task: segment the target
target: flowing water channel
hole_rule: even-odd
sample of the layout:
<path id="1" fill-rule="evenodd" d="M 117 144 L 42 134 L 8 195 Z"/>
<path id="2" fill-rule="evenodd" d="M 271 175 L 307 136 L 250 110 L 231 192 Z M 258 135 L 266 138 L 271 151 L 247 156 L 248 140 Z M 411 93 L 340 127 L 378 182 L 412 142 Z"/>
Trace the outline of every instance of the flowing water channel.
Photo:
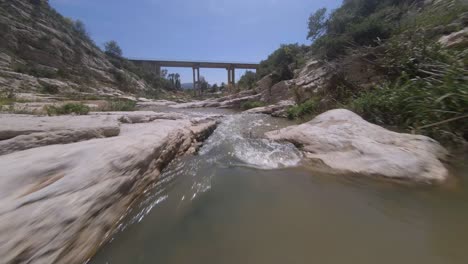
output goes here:
<path id="1" fill-rule="evenodd" d="M 174 161 L 162 174 L 162 180 L 149 190 L 123 221 L 110 241 L 104 245 L 90 263 L 96 264 L 151 263 L 171 264 L 194 263 L 257 263 L 261 264 L 296 263 L 338 264 L 345 263 L 374 264 L 414 263 L 435 264 L 468 264 L 468 196 L 465 158 L 460 159 L 456 172 L 459 176 L 456 184 L 448 187 L 402 185 L 365 178 L 327 175 L 309 170 L 301 162 L 301 154 L 292 145 L 275 143 L 262 139 L 264 132 L 291 125 L 288 121 L 263 115 L 234 114 L 226 116 L 215 132 L 205 143 L 196 156 L 187 156 Z"/>

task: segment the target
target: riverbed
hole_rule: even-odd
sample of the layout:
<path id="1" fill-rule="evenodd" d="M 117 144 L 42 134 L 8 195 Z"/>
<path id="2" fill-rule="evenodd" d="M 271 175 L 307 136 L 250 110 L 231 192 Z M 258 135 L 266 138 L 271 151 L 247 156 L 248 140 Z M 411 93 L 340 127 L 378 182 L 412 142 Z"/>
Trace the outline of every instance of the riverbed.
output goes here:
<path id="1" fill-rule="evenodd" d="M 359 263 L 364 264 L 387 263 L 468 264 L 468 195 L 465 156 L 455 163 L 453 170 L 457 177 L 456 183 L 445 186 L 424 186 L 406 185 L 367 178 L 331 175 L 312 171 L 301 161 L 301 153 L 292 145 L 271 142 L 263 139 L 263 133 L 290 125 L 290 121 L 263 115 L 249 115 L 223 111 L 227 115 L 217 129 L 195 156 L 186 156 L 172 162 L 163 173 L 159 182 L 150 188 L 122 221 L 117 230 L 89 263 L 97 264 L 146 263 L 302 263 Z"/>

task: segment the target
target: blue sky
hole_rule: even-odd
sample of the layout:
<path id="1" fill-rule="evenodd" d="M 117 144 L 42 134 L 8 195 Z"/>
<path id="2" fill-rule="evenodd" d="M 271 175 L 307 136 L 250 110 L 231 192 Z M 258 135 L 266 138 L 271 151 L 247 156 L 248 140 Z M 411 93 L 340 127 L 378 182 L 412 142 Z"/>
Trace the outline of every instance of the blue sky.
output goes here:
<path id="1" fill-rule="evenodd" d="M 283 43 L 311 43 L 306 40 L 308 15 L 321 7 L 337 8 L 343 0 L 150 0 L 49 0 L 50 4 L 65 16 L 83 21 L 95 42 L 100 45 L 109 40 L 116 40 L 123 50 L 125 57 L 191 60 L 258 62 L 264 59 Z M 227 81 L 227 71 L 222 69 L 200 69 L 201 74 L 211 83 Z M 169 68 L 169 72 L 180 72 L 183 82 L 192 82 L 192 69 Z M 236 70 L 237 80 L 244 71 Z"/>

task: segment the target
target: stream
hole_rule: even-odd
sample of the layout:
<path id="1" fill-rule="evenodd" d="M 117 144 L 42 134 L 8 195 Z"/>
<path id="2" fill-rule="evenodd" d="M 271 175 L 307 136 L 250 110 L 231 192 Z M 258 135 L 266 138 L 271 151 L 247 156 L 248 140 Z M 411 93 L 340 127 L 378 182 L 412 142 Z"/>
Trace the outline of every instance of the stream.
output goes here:
<path id="1" fill-rule="evenodd" d="M 466 158 L 462 157 L 453 170 L 458 175 L 456 184 L 448 186 L 422 186 L 406 185 L 359 177 L 328 175 L 311 171 L 301 161 L 301 154 L 293 145 L 276 143 L 262 139 L 262 133 L 291 125 L 290 121 L 263 115 L 246 115 L 226 111 L 227 115 L 213 134 L 195 156 L 186 156 L 173 161 L 163 172 L 160 181 L 149 189 L 123 220 L 112 237 L 89 262 L 93 264 L 154 263 L 170 264 L 195 263 L 269 263 L 305 263 L 334 264 L 349 263 L 372 264 L 416 263 L 433 264 L 468 264 L 468 185 Z"/>

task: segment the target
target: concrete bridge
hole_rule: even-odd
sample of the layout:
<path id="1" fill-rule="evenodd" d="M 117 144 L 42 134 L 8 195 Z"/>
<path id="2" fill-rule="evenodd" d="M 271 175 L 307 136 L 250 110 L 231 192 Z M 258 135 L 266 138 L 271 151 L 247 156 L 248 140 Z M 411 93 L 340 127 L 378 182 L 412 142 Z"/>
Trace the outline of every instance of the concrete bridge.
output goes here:
<path id="1" fill-rule="evenodd" d="M 193 72 L 193 85 L 194 90 L 199 89 L 200 87 L 200 68 L 219 68 L 227 70 L 228 78 L 228 87 L 235 87 L 235 69 L 258 69 L 259 65 L 258 63 L 225 62 L 194 61 L 161 60 L 134 59 L 128 59 L 136 64 L 141 66 L 154 72 L 155 74 L 160 75 L 162 66 L 163 67 L 192 68 Z"/>

